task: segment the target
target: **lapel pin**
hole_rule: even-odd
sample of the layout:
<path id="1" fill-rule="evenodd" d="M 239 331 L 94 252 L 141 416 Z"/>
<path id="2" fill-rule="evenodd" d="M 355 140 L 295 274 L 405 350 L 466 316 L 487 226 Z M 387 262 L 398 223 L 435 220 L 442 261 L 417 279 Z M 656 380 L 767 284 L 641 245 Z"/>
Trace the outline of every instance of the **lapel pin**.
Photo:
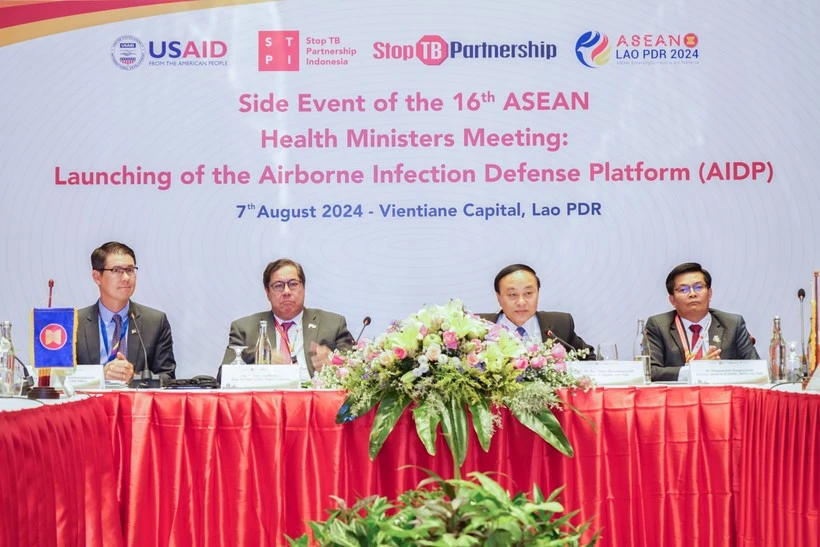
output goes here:
<path id="1" fill-rule="evenodd" d="M 315 324 L 311 323 L 309 323 L 308 328 L 311 329 L 315 329 L 318 327 Z"/>

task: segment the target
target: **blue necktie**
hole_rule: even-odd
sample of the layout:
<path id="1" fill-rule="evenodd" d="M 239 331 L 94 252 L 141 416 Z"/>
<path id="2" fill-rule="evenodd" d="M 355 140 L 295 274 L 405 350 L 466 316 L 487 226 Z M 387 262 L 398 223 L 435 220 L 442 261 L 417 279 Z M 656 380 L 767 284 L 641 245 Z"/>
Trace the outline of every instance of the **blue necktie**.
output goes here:
<path id="1" fill-rule="evenodd" d="M 109 356 L 109 361 L 116 359 L 118 351 L 125 354 L 125 344 L 126 338 L 122 328 L 123 324 L 121 316 L 115 313 L 112 319 L 113 319 L 115 326 L 112 338 L 112 347 Z"/>
<path id="2" fill-rule="evenodd" d="M 522 339 L 526 337 L 526 330 L 522 327 L 518 327 L 517 326 L 516 331 L 522 338 Z"/>

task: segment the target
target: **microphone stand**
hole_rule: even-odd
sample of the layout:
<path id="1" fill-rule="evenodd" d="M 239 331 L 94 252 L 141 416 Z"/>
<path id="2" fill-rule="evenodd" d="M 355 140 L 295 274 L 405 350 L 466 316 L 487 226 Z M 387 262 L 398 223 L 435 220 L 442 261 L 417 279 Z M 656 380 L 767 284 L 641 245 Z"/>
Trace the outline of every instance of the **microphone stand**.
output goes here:
<path id="1" fill-rule="evenodd" d="M 144 358 L 144 366 L 140 374 L 139 378 L 135 375 L 129 384 L 129 388 L 134 389 L 158 389 L 162 387 L 160 378 L 154 378 L 152 372 L 149 367 L 146 348 L 138 325 L 135 314 L 132 310 L 129 315 L 133 322 L 134 330 L 138 337 Z"/>

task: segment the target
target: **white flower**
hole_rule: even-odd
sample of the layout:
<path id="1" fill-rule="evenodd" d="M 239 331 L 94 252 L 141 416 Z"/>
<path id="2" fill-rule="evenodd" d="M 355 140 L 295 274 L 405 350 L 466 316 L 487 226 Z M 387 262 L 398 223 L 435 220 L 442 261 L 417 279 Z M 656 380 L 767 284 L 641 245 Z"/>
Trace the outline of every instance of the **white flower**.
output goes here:
<path id="1" fill-rule="evenodd" d="M 715 335 L 712 340 L 715 343 L 713 344 L 719 345 L 721 341 L 720 337 L 716 335 Z"/>

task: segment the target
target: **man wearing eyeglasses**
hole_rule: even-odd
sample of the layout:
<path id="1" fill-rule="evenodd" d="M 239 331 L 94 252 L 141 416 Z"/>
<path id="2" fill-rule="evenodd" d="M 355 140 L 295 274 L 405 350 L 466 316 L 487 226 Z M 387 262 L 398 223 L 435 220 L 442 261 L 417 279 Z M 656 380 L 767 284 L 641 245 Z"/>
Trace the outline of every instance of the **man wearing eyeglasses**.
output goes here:
<path id="1" fill-rule="evenodd" d="M 174 356 L 171 329 L 165 313 L 130 300 L 136 288 L 137 268 L 134 251 L 124 243 L 108 242 L 94 250 L 91 256 L 92 278 L 99 288 L 100 297 L 97 303 L 78 311 L 78 327 L 76 351 L 78 364 L 103 364 L 105 380 L 127 382 L 147 367 L 158 377 L 174 378 L 176 365 Z"/>
<path id="2" fill-rule="evenodd" d="M 693 360 L 710 359 L 759 359 L 743 317 L 739 315 L 723 312 L 709 307 L 712 295 L 711 275 L 697 263 L 685 263 L 677 266 L 667 275 L 666 286 L 670 302 L 675 310 L 650 317 L 646 323 L 646 332 L 650 350 L 653 381 L 687 381 L 689 377 L 688 363 Z"/>
<path id="3" fill-rule="evenodd" d="M 305 378 L 314 374 L 329 362 L 330 353 L 335 349 L 346 350 L 353 346 L 354 340 L 342 315 L 318 309 L 304 307 L 305 291 L 305 274 L 301 265 L 289 259 L 283 258 L 268 264 L 263 273 L 263 286 L 272 310 L 253 314 L 234 321 L 230 326 L 229 343 L 222 362 L 230 363 L 235 355 L 230 346 L 245 346 L 241 356 L 246 363 L 255 363 L 255 347 L 258 340 L 260 321 L 267 321 L 269 339 L 274 349 L 271 362 L 283 364 L 298 363 Z"/>

